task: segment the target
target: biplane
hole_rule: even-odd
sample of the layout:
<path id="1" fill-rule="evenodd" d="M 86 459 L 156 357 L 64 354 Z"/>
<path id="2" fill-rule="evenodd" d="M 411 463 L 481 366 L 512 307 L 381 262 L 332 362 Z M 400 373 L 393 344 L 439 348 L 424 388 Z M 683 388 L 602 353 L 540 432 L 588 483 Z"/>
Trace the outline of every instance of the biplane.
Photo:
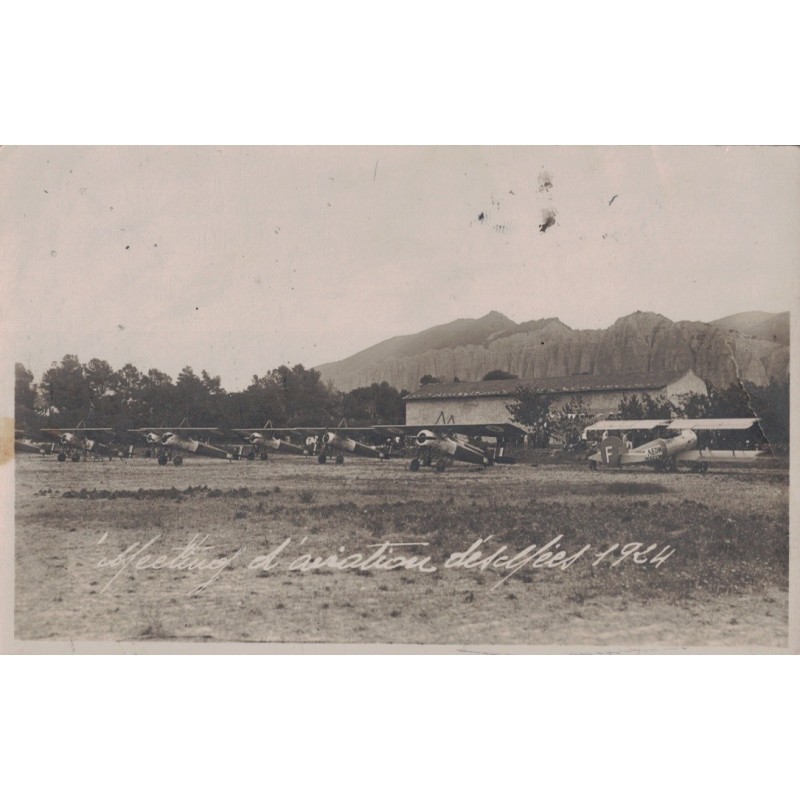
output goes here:
<path id="1" fill-rule="evenodd" d="M 289 440 L 287 431 L 294 429 L 274 429 L 269 421 L 262 429 L 251 428 L 239 429 L 231 429 L 232 433 L 237 435 L 249 443 L 251 448 L 244 456 L 249 460 L 254 460 L 257 456 L 262 460 L 268 460 L 268 450 L 295 455 L 308 455 L 312 454 L 307 446 L 301 446 L 293 443 Z"/>
<path id="2" fill-rule="evenodd" d="M 684 464 L 693 472 L 707 472 L 710 463 L 747 462 L 765 455 L 765 450 L 748 447 L 741 448 L 720 446 L 719 439 L 725 432 L 746 431 L 760 422 L 759 418 L 717 419 L 608 420 L 597 422 L 585 428 L 583 438 L 594 432 L 602 432 L 602 439 L 597 446 L 597 451 L 589 456 L 589 467 L 596 470 L 598 464 L 619 468 L 634 464 L 645 464 L 660 472 L 675 472 L 680 464 Z M 755 439 L 764 440 L 759 429 Z M 638 438 L 647 439 L 643 444 L 636 444 Z M 699 436 L 703 436 L 703 443 L 699 442 Z"/>
<path id="3" fill-rule="evenodd" d="M 129 430 L 129 433 L 143 435 L 148 446 L 146 455 L 158 454 L 157 458 L 159 465 L 165 465 L 171 461 L 173 465 L 178 466 L 183 463 L 183 458 L 180 454 L 181 451 L 212 458 L 232 460 L 238 458 L 238 454 L 201 440 L 203 436 L 207 438 L 220 434 L 219 428 L 209 427 L 191 427 L 187 425 L 185 418 L 178 427 L 169 428 L 163 427 L 148 427 Z"/>
<path id="4" fill-rule="evenodd" d="M 115 452 L 112 443 L 114 436 L 114 428 L 86 427 L 82 421 L 74 428 L 55 428 L 41 429 L 43 433 L 56 440 L 59 452 L 57 456 L 58 462 L 64 462 L 69 458 L 74 462 L 87 461 L 90 454 L 96 458 L 107 457 L 110 461 L 114 456 Z"/>
<path id="5" fill-rule="evenodd" d="M 506 442 L 523 438 L 527 431 L 512 423 L 455 423 L 452 417 L 446 422 L 442 413 L 437 422 L 431 425 L 395 425 L 375 426 L 373 430 L 387 434 L 411 438 L 414 455 L 409 463 L 409 470 L 416 472 L 422 467 L 431 467 L 440 472 L 456 461 L 481 465 L 485 467 L 498 463 L 513 463 L 512 459 L 503 456 Z M 488 445 L 483 439 L 495 439 L 495 446 Z"/>

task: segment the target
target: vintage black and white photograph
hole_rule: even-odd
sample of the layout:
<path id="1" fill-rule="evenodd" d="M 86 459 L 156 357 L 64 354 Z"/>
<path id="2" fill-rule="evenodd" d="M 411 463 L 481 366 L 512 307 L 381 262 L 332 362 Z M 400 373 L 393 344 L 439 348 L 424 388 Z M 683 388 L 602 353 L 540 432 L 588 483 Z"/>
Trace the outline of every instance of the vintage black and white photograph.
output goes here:
<path id="1" fill-rule="evenodd" d="M 13 467 L 13 645 L 17 650 L 75 642 L 110 650 L 165 645 L 189 650 L 211 643 L 241 650 L 312 648 L 529 651 L 680 650 L 783 652 L 789 647 L 790 311 L 799 254 L 797 240 L 799 151 L 790 147 L 500 146 L 19 146 L 0 149 L 2 244 L 11 287 L 6 344 L 15 362 L 14 413 L 3 435 Z"/>

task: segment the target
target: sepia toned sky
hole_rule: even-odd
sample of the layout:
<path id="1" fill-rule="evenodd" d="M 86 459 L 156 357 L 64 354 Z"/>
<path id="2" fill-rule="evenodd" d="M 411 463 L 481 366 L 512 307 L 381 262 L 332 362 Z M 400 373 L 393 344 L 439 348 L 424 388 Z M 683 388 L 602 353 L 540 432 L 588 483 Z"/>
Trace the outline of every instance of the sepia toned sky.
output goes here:
<path id="1" fill-rule="evenodd" d="M 251 378 L 284 363 L 312 366 L 345 357 L 389 337 L 497 309 L 517 322 L 555 316 L 573 328 L 605 327 L 634 310 L 656 311 L 674 319 L 710 320 L 741 311 L 788 311 L 800 254 L 800 152 L 797 148 L 419 147 L 260 147 L 5 147 L 0 150 L 0 255 L 11 280 L 6 340 L 36 376 L 66 353 L 166 371 L 174 377 L 185 364 L 220 376 L 227 390 L 245 388 Z"/>

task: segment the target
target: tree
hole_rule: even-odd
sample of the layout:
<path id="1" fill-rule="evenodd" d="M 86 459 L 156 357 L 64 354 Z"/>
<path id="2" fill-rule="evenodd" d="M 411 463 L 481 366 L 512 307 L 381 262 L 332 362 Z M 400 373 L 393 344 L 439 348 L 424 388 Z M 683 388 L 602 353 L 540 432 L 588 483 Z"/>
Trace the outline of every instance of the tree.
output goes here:
<path id="1" fill-rule="evenodd" d="M 640 420 L 646 418 L 644 407 L 638 395 L 635 394 L 629 397 L 624 393 L 622 399 L 618 405 L 618 412 L 621 418 L 625 420 Z"/>
<path id="2" fill-rule="evenodd" d="M 270 374 L 261 377 L 253 375 L 250 384 L 244 392 L 228 394 L 225 400 L 225 412 L 227 423 L 230 427 L 261 427 L 269 422 L 276 426 L 281 426 L 286 422 L 287 416 L 283 393 L 280 389 L 274 375 Z"/>
<path id="3" fill-rule="evenodd" d="M 172 419 L 176 414 L 176 405 L 175 388 L 171 376 L 156 369 L 150 369 L 142 379 L 142 387 L 140 391 L 140 397 L 148 418 L 148 424 L 156 426 L 172 424 L 177 424 L 180 420 Z"/>
<path id="4" fill-rule="evenodd" d="M 513 395 L 514 400 L 506 406 L 514 422 L 519 424 L 530 432 L 532 442 L 534 447 L 544 447 L 548 445 L 550 436 L 549 423 L 549 411 L 553 398 L 549 392 L 537 390 L 524 385 L 517 388 Z"/>
<path id="5" fill-rule="evenodd" d="M 489 381 L 513 379 L 518 379 L 517 375 L 499 369 L 495 369 L 485 374 L 481 380 L 484 381 Z"/>
<path id="6" fill-rule="evenodd" d="M 326 424 L 332 421 L 336 413 L 339 398 L 322 383 L 319 371 L 312 369 L 308 370 L 300 363 L 291 368 L 283 365 L 272 371 L 271 375 L 282 394 L 283 402 L 288 417 L 287 423 L 291 425 L 313 425 Z"/>
<path id="7" fill-rule="evenodd" d="M 134 366 L 130 362 L 115 372 L 114 383 L 116 387 L 116 416 L 110 423 L 119 430 L 135 427 L 142 427 L 150 422 L 147 404 L 144 401 L 145 376 Z"/>
<path id="8" fill-rule="evenodd" d="M 681 403 L 680 407 L 683 416 L 690 419 L 700 419 L 712 417 L 712 402 L 709 394 L 701 394 L 692 392 L 681 397 Z"/>
<path id="9" fill-rule="evenodd" d="M 51 366 L 42 377 L 41 386 L 47 401 L 49 416 L 57 415 L 60 425 L 68 426 L 76 424 L 86 417 L 91 409 L 91 397 L 90 388 L 87 382 L 83 366 L 76 355 L 67 354 L 60 363 L 53 362 Z"/>
<path id="10" fill-rule="evenodd" d="M 421 377 L 419 381 L 419 385 L 422 386 L 434 384 L 438 384 L 442 381 L 438 378 L 429 374 L 426 374 Z"/>
<path id="11" fill-rule="evenodd" d="M 404 405 L 401 393 L 384 381 L 379 384 L 375 383 L 368 387 L 357 388 L 342 396 L 342 413 L 348 420 L 373 424 L 401 424 L 404 419 Z"/>
<path id="12" fill-rule="evenodd" d="M 201 370 L 201 382 L 209 395 L 224 395 L 225 391 L 221 386 L 221 379 L 219 375 L 212 378 L 206 370 Z"/>
<path id="13" fill-rule="evenodd" d="M 34 375 L 20 363 L 15 363 L 15 426 L 24 430 L 35 427 L 36 419 L 35 403 L 37 398 L 36 386 L 33 381 Z"/>
<path id="14" fill-rule="evenodd" d="M 768 442 L 772 445 L 778 445 L 781 449 L 788 447 L 790 435 L 790 389 L 789 380 L 778 381 L 773 378 L 767 386 L 747 385 L 747 390 L 751 400 L 753 409 L 761 420 L 761 428 Z"/>
<path id="15" fill-rule="evenodd" d="M 181 371 L 176 379 L 175 390 L 175 396 L 177 403 L 176 410 L 181 417 L 187 417 L 192 423 L 197 424 L 196 420 L 201 420 L 210 423 L 209 417 L 210 405 L 208 401 L 209 393 L 207 388 L 202 379 L 196 375 L 190 366 L 186 366 Z"/>
<path id="16" fill-rule="evenodd" d="M 688 418 L 692 419 L 715 418 L 738 418 L 754 416 L 750 395 L 741 382 L 735 382 L 725 389 L 720 389 L 710 386 L 707 395 L 693 393 L 683 396 L 681 404 L 682 413 Z"/>
<path id="17" fill-rule="evenodd" d="M 750 396 L 741 381 L 730 384 L 726 389 L 720 390 L 712 387 L 709 392 L 714 410 L 715 415 L 719 417 L 730 417 L 734 418 L 755 416 L 751 405 Z"/>
<path id="18" fill-rule="evenodd" d="M 669 419 L 678 416 L 679 409 L 669 400 L 661 396 L 653 397 L 649 394 L 645 393 L 642 399 L 642 403 L 645 415 L 644 419 Z"/>
<path id="19" fill-rule="evenodd" d="M 551 433 L 561 439 L 564 445 L 575 445 L 580 442 L 587 418 L 591 416 L 586 407 L 582 395 L 574 395 L 565 403 L 557 414 L 551 416 L 549 427 Z"/>
<path id="20" fill-rule="evenodd" d="M 87 424 L 98 425 L 106 425 L 116 416 L 119 410 L 119 400 L 117 393 L 116 373 L 107 361 L 92 358 L 84 368 L 84 374 L 89 397 L 91 419 L 87 420 Z"/>

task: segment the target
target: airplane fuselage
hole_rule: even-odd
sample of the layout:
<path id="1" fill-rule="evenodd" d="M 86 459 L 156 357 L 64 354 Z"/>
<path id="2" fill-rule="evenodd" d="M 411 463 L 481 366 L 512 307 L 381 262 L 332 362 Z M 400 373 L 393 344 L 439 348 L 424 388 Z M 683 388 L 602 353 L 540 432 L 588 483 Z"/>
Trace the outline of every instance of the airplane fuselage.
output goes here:
<path id="1" fill-rule="evenodd" d="M 190 437 L 183 437 L 175 433 L 165 433 L 161 438 L 161 444 L 166 448 L 177 449 L 203 456 L 231 460 L 232 457 L 230 453 L 220 448 L 201 442 Z"/>
<path id="2" fill-rule="evenodd" d="M 427 448 L 440 454 L 444 457 L 455 460 L 487 466 L 493 465 L 493 459 L 482 449 L 468 442 L 438 435 L 430 430 L 424 430 L 419 432 L 415 438 L 417 445 L 421 448 Z"/>
<path id="3" fill-rule="evenodd" d="M 345 452 L 364 457 L 386 459 L 386 454 L 382 451 L 370 446 L 361 443 L 343 434 L 333 431 L 329 431 L 322 435 L 322 442 L 324 446 L 341 452 Z"/>
<path id="4" fill-rule="evenodd" d="M 637 448 L 630 450 L 631 454 L 640 453 L 644 454 L 646 462 L 653 462 L 664 461 L 686 451 L 693 449 L 697 444 L 697 436 L 692 430 L 686 430 L 671 439 L 659 438 Z"/>
<path id="5" fill-rule="evenodd" d="M 258 432 L 254 432 L 247 438 L 252 446 L 257 448 L 262 449 L 267 447 L 278 452 L 288 453 L 298 455 L 307 455 L 307 450 L 299 446 L 275 436 L 266 436 Z"/>

